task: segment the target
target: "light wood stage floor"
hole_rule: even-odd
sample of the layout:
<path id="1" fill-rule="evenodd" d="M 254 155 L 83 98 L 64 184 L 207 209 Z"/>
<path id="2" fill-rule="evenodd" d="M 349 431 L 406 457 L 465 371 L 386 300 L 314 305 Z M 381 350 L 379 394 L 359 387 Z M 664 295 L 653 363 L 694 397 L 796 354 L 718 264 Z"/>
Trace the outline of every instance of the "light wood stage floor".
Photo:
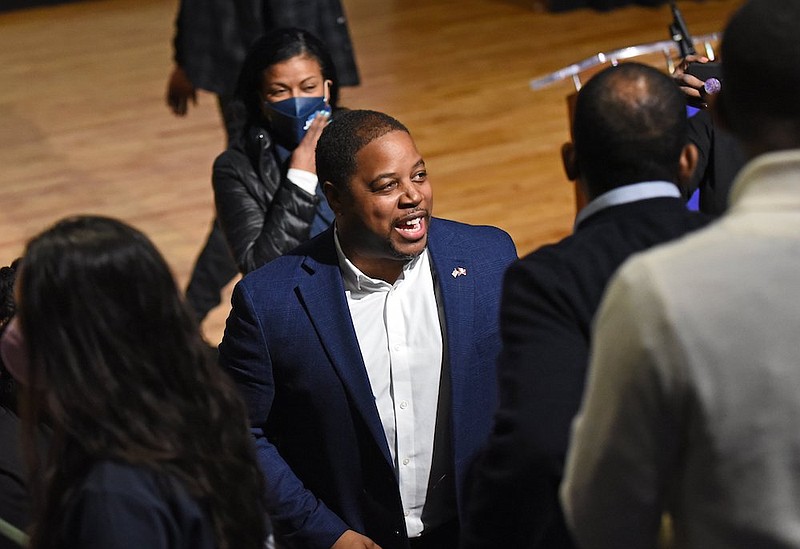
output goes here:
<path id="1" fill-rule="evenodd" d="M 209 167 L 223 146 L 224 137 L 213 96 L 204 93 L 186 118 L 173 117 L 163 100 L 169 70 L 176 0 L 94 0 L 72 4 L 0 14 L 0 265 L 20 255 L 26 240 L 59 218 L 76 213 L 95 213 L 122 218 L 147 233 L 164 253 L 181 285 L 185 284 L 214 214 Z M 342 104 L 352 108 L 371 108 L 393 114 L 410 128 L 427 163 L 435 191 L 435 214 L 471 223 L 497 225 L 511 233 L 521 255 L 569 233 L 574 215 L 573 189 L 561 170 L 559 148 L 568 137 L 565 98 L 573 89 L 570 80 L 540 91 L 531 91 L 528 80 L 603 51 L 666 39 L 671 15 L 667 5 L 656 8 L 628 7 L 604 13 L 584 9 L 556 15 L 539 10 L 533 0 L 344 0 L 363 82 L 359 88 L 344 88 Z M 685 1 L 679 3 L 691 32 L 696 35 L 719 31 L 741 0 Z M 209 342 L 220 341 L 228 308 L 228 295 L 203 325 Z"/>

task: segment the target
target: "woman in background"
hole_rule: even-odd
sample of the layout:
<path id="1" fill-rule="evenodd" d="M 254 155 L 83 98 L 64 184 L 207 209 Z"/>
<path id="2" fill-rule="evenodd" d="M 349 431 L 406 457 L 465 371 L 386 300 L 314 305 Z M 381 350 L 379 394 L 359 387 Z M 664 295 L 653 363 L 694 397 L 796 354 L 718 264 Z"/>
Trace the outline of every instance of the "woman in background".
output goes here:
<path id="1" fill-rule="evenodd" d="M 99 217 L 66 218 L 30 241 L 17 280 L 17 314 L 0 341 L 7 368 L 24 387 L 23 414 L 25 439 L 30 448 L 38 421 L 45 415 L 53 433 L 47 453 L 32 451 L 32 466 L 42 483 L 35 495 L 31 547 L 136 548 L 261 549 L 265 536 L 262 480 L 255 461 L 243 405 L 227 378 L 214 364 L 163 258 L 144 234 L 116 220 Z"/>
<path id="2" fill-rule="evenodd" d="M 333 215 L 318 184 L 314 155 L 317 141 L 337 104 L 338 92 L 335 69 L 327 50 L 320 40 L 302 29 L 284 28 L 271 31 L 252 45 L 243 64 L 236 93 L 247 109 L 246 130 L 214 161 L 213 184 L 218 221 L 240 271 L 245 274 L 279 256 L 326 229 L 333 222 Z"/>

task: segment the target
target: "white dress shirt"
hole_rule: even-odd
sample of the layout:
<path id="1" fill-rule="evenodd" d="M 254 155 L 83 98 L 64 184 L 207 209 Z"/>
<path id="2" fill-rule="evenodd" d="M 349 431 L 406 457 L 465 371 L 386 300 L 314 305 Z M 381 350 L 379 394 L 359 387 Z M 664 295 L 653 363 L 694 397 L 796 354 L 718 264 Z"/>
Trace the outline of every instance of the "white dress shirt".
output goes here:
<path id="1" fill-rule="evenodd" d="M 335 232 L 336 248 L 343 276 L 348 304 L 377 407 L 397 474 L 408 536 L 416 538 L 423 530 L 422 515 L 431 467 L 443 351 L 442 334 L 428 249 L 406 265 L 397 281 L 393 284 L 367 276 L 345 257 Z"/>

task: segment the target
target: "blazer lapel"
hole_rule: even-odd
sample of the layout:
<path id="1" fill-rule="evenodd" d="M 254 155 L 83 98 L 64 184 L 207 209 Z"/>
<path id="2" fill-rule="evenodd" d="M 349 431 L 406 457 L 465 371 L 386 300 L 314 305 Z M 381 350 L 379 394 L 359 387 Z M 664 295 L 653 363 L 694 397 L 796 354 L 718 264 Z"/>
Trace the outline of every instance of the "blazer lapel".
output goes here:
<path id="1" fill-rule="evenodd" d="M 361 416 L 389 464 L 391 464 L 391 458 L 385 434 L 380 419 L 347 304 L 342 278 L 334 250 L 333 258 L 327 257 L 323 262 L 311 257 L 307 257 L 303 266 L 310 275 L 297 286 L 298 296 L 310 319 L 332 365 L 337 372 L 350 397 L 352 404 Z M 329 243 L 333 249 L 332 235 Z"/>
<path id="2" fill-rule="evenodd" d="M 464 429 L 470 430 L 470 417 L 476 412 L 471 409 L 474 402 L 480 402 L 475 393 L 485 390 L 476 380 L 482 379 L 479 370 L 479 363 L 475 360 L 474 340 L 475 328 L 474 323 L 482 320 L 474 318 L 475 310 L 475 292 L 482 291 L 475 282 L 480 277 L 473 270 L 474 262 L 470 260 L 467 251 L 470 247 L 457 242 L 456 236 L 449 231 L 436 229 L 437 225 L 435 219 L 431 226 L 431 232 L 428 244 L 444 317 L 448 368 L 450 375 L 450 395 L 453 431 L 453 449 L 457 458 L 462 452 L 462 448 Z"/>
<path id="3" fill-rule="evenodd" d="M 462 232 L 459 227 L 442 220 L 432 220 L 429 247 L 445 316 L 448 347 L 448 363 L 451 382 L 451 433 L 456 485 L 462 487 L 475 452 L 484 442 L 491 428 L 492 411 L 495 406 L 495 374 L 493 358 L 487 354 L 487 345 L 491 345 L 498 319 L 484 318 L 494 307 L 489 306 L 498 287 L 486 287 L 486 284 L 499 284 L 495 273 L 481 273 L 481 268 L 490 263 L 475 255 L 476 243 L 468 239 L 477 231 Z"/>
<path id="4" fill-rule="evenodd" d="M 444 326 L 446 334 L 447 352 L 450 368 L 452 401 L 454 412 L 460 409 L 470 390 L 471 369 L 475 361 L 471 359 L 472 338 L 475 331 L 472 323 L 481 319 L 473 319 L 475 292 L 481 290 L 475 286 L 476 275 L 472 269 L 473 262 L 461 252 L 469 246 L 457 245 L 451 232 L 439 230 L 440 226 L 434 218 L 428 244 L 444 317 Z"/>

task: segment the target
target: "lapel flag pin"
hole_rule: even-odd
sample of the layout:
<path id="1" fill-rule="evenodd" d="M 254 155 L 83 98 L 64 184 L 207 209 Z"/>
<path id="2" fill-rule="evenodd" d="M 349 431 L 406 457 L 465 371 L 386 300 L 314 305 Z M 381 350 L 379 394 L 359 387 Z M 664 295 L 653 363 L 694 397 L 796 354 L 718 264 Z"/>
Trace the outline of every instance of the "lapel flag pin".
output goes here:
<path id="1" fill-rule="evenodd" d="M 453 278 L 457 278 L 459 276 L 466 276 L 467 272 L 465 268 L 463 267 L 455 267 L 451 274 Z"/>

